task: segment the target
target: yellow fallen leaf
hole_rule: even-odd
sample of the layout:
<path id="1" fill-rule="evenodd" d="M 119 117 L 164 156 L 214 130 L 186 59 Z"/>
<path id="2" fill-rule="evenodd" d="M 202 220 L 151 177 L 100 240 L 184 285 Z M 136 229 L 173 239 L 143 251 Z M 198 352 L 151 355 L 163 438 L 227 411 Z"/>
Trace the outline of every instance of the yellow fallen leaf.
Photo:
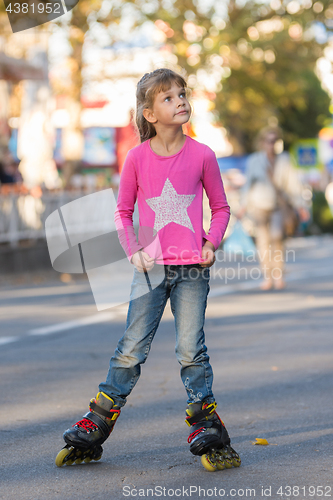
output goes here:
<path id="1" fill-rule="evenodd" d="M 252 444 L 257 445 L 265 445 L 263 446 L 269 445 L 268 441 L 266 439 L 260 438 L 256 438 L 256 442 L 252 442 Z"/>

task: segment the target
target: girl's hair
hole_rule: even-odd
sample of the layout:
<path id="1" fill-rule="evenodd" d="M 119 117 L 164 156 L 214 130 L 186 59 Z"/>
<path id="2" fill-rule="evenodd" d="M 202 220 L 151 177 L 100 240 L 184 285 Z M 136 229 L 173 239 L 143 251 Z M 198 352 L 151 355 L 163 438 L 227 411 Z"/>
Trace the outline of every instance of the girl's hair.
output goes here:
<path id="1" fill-rule="evenodd" d="M 186 88 L 187 86 L 186 82 L 182 76 L 171 70 L 166 68 L 160 68 L 162 69 L 157 69 L 150 73 L 146 73 L 137 84 L 137 88 L 136 97 L 137 101 L 136 116 L 136 123 L 139 131 L 141 143 L 155 136 L 156 132 L 154 125 L 146 120 L 143 114 L 143 109 L 152 109 L 156 95 L 161 92 L 165 92 L 170 89 L 173 83 L 175 83 L 181 88 Z"/>

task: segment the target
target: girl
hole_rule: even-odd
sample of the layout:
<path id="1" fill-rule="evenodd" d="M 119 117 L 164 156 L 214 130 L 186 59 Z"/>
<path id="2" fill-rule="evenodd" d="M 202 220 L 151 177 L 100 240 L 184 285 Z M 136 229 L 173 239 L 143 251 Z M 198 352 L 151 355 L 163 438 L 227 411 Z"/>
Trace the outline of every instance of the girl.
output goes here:
<path id="1" fill-rule="evenodd" d="M 231 447 L 227 430 L 215 411 L 216 404 L 212 390 L 213 375 L 207 351 L 203 329 L 209 284 L 209 268 L 215 261 L 214 251 L 218 248 L 228 224 L 230 213 L 215 155 L 209 148 L 184 135 L 182 127 L 190 118 L 191 109 L 186 94 L 186 82 L 181 76 L 168 69 L 159 69 L 143 76 L 137 86 L 137 123 L 142 144 L 129 151 L 122 171 L 115 219 L 120 241 L 129 259 L 135 267 L 125 333 L 121 339 L 111 360 L 106 382 L 100 384 L 98 394 L 90 403 L 90 411 L 63 435 L 67 445 L 59 454 L 56 461 L 57 465 L 100 458 L 102 451 L 101 445 L 110 434 L 126 400 L 140 376 L 141 364 L 145 362 L 168 299 L 175 319 L 176 339 L 176 355 L 181 367 L 181 377 L 187 393 L 186 423 L 192 428 L 188 440 L 192 454 L 202 456 L 203 465 L 209 470 L 240 465 L 240 459 Z M 202 204 L 203 186 L 209 198 L 212 215 L 210 230 L 206 236 L 202 226 L 203 212 Z M 136 200 L 139 210 L 141 231 L 137 242 L 133 227 L 133 213 Z M 154 232 L 155 240 L 149 242 L 144 228 Z"/>

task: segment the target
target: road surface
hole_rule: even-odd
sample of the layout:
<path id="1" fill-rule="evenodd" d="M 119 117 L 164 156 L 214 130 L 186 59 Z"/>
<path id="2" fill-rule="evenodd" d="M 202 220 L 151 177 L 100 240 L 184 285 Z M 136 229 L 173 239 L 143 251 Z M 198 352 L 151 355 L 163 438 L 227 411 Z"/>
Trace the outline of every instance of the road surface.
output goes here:
<path id="1" fill-rule="evenodd" d="M 218 403 L 218 410 L 230 433 L 233 445 L 242 457 L 241 468 L 210 473 L 203 469 L 198 458 L 189 453 L 187 441 L 188 428 L 184 422 L 186 399 L 174 353 L 174 325 L 168 305 L 141 377 L 122 412 L 110 439 L 105 444 L 101 462 L 57 468 L 53 461 L 63 445 L 62 433 L 86 412 L 89 399 L 95 396 L 99 382 L 104 380 L 110 357 L 124 328 L 126 304 L 98 313 L 87 280 L 81 278 L 65 283 L 55 279 L 32 285 L 7 284 L 0 289 L 0 378 L 1 396 L 0 419 L 0 498 L 11 500 L 87 500 L 115 500 L 139 498 L 214 498 L 333 499 L 333 239 L 329 237 L 290 240 L 287 248 L 295 252 L 287 265 L 287 288 L 283 291 L 262 292 L 250 271 L 256 265 L 247 263 L 237 280 L 238 262 L 217 264 L 207 311 L 206 339 L 214 371 L 214 393 Z M 254 446 L 255 438 L 266 438 L 270 444 L 266 446 Z M 228 280 L 232 269 L 237 271 L 235 279 Z"/>

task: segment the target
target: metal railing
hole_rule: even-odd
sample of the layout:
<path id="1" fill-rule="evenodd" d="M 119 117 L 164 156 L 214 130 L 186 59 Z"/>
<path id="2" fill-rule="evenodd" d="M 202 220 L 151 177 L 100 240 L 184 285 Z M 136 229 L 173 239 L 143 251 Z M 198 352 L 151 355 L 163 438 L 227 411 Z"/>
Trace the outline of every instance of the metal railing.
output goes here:
<path id="1" fill-rule="evenodd" d="M 83 196 L 88 193 L 66 191 L 43 193 L 40 197 L 34 196 L 29 193 L 21 193 L 14 190 L 5 194 L 0 194 L 0 243 L 7 243 L 13 247 L 18 246 L 19 242 L 23 240 L 32 240 L 45 239 L 45 221 L 50 214 L 67 203 Z"/>

